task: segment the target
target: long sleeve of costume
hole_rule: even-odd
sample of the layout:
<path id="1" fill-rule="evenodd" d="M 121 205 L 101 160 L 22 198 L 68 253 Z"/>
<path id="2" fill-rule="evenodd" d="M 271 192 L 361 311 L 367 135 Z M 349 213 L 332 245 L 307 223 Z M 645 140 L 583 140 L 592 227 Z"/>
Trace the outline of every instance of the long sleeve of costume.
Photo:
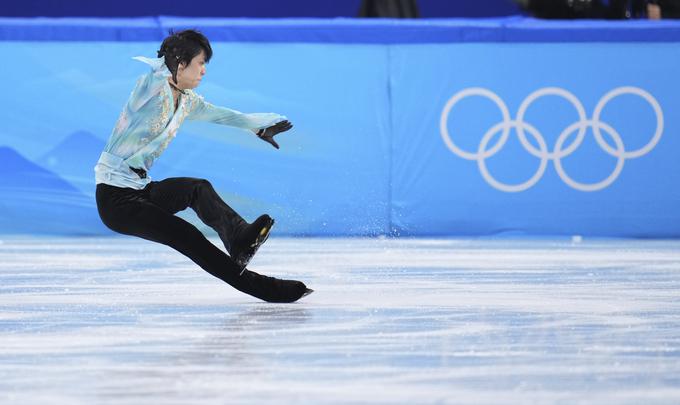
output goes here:
<path id="1" fill-rule="evenodd" d="M 235 127 L 248 130 L 256 130 L 269 127 L 286 119 L 286 117 L 275 113 L 244 113 L 231 109 L 214 105 L 206 101 L 200 96 L 193 94 L 190 97 L 192 106 L 186 118 L 190 120 L 197 120 Z"/>

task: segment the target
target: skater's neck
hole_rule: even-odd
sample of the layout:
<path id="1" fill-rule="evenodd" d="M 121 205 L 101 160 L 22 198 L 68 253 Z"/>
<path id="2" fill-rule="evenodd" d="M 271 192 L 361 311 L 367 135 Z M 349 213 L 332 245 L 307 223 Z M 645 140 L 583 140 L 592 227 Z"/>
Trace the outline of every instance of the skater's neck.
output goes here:
<path id="1" fill-rule="evenodd" d="M 186 94 L 184 90 L 177 86 L 178 85 L 174 83 L 171 78 L 168 78 L 168 81 L 171 87 L 175 90 L 181 93 L 182 94 Z"/>

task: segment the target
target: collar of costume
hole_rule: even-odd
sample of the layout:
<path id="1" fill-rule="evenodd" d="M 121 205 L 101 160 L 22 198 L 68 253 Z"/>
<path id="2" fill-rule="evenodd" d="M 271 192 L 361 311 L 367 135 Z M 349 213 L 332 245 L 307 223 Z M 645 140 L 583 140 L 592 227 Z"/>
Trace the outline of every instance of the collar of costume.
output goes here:
<path id="1" fill-rule="evenodd" d="M 133 59 L 144 63 L 148 65 L 152 68 L 153 72 L 157 74 L 161 74 L 165 76 L 171 76 L 171 73 L 167 67 L 165 63 L 165 57 L 155 58 L 149 58 L 142 56 L 137 56 L 132 58 Z"/>

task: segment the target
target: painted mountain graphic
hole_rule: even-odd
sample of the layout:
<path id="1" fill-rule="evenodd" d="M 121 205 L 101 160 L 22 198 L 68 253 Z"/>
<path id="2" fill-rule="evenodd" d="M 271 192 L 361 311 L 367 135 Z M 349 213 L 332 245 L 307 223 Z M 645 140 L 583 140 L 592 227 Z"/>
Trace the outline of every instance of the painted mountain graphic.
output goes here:
<path id="1" fill-rule="evenodd" d="M 0 208 L 0 234 L 45 234 L 78 235 L 108 234 L 110 233 L 101 222 L 97 213 L 95 201 L 52 172 L 43 168 L 28 160 L 12 148 L 0 146 Z"/>
<path id="2" fill-rule="evenodd" d="M 51 150 L 45 154 L 36 161 L 42 167 L 54 173 L 87 195 L 94 196 L 95 187 L 94 178 L 94 167 L 101 152 L 105 146 L 105 142 L 101 140 L 91 133 L 86 131 L 79 131 L 70 135 Z"/>

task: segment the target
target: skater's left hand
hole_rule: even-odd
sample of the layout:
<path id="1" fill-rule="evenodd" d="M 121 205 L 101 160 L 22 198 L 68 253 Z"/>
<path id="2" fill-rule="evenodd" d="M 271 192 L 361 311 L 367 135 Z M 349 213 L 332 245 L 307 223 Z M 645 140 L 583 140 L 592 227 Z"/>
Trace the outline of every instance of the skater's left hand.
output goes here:
<path id="1" fill-rule="evenodd" d="M 272 138 L 278 134 L 289 130 L 294 126 L 287 120 L 285 120 L 267 128 L 261 130 L 257 132 L 257 136 L 264 141 L 269 143 L 277 149 L 279 149 L 279 144 Z"/>

